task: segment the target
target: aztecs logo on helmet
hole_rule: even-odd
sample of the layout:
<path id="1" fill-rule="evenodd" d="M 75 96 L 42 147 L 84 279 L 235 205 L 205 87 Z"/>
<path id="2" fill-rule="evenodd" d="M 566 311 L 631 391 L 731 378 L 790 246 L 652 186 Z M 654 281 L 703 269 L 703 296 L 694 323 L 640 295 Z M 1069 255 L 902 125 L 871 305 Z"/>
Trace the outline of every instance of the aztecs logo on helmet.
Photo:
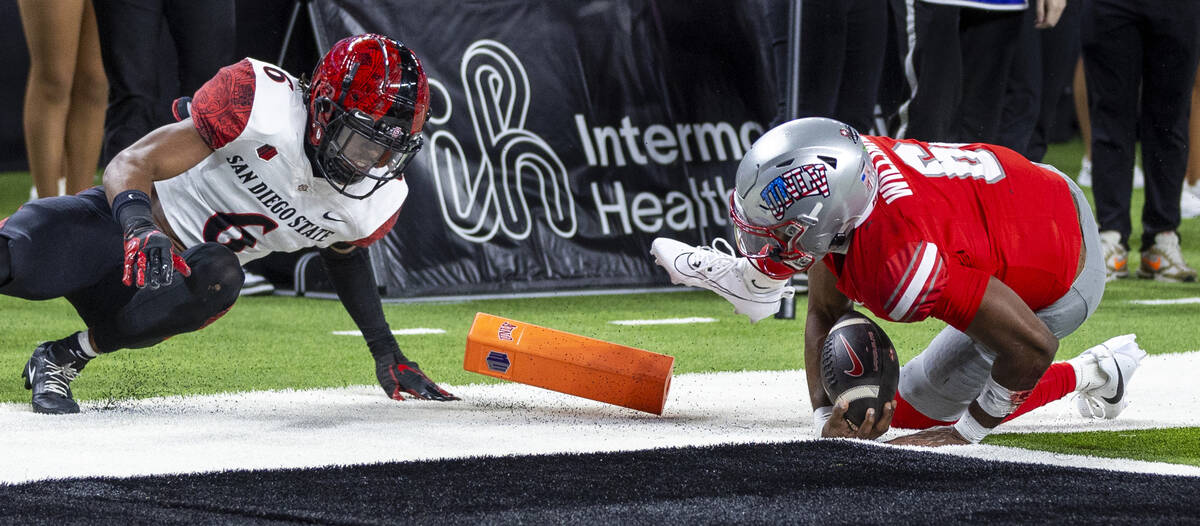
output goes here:
<path id="1" fill-rule="evenodd" d="M 314 152 L 314 174 L 329 181 L 338 192 L 350 197 L 361 199 L 370 195 L 386 183 L 400 178 L 404 169 L 424 144 L 421 134 L 428 110 L 429 100 L 428 82 L 420 62 L 409 48 L 383 35 L 365 34 L 342 39 L 334 45 L 316 68 L 308 90 L 309 122 L 308 141 Z"/>

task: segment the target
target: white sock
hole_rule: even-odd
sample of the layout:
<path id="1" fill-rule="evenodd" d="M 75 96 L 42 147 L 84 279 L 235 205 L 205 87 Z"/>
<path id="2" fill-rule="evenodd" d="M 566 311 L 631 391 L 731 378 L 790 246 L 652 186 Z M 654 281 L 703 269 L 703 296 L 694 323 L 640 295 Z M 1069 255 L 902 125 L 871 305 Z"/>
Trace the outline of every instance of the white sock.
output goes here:
<path id="1" fill-rule="evenodd" d="M 764 286 L 774 285 L 773 289 L 786 285 L 790 278 L 786 279 L 775 279 L 765 274 L 746 258 L 741 258 L 740 264 L 745 266 L 742 275 L 743 280 L 749 291 L 762 292 Z"/>
<path id="2" fill-rule="evenodd" d="M 1089 354 L 1080 356 L 1067 361 L 1073 366 L 1076 377 L 1076 382 L 1075 392 L 1080 392 L 1089 390 L 1103 385 L 1109 381 L 1107 377 L 1099 367 L 1095 357 Z"/>

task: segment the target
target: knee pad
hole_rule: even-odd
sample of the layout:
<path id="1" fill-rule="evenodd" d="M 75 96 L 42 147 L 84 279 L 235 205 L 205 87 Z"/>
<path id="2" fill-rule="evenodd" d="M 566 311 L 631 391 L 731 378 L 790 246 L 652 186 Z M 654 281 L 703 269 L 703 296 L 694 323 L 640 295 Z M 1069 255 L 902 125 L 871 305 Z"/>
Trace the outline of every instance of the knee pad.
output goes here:
<path id="1" fill-rule="evenodd" d="M 244 272 L 236 255 L 225 246 L 215 243 L 204 243 L 186 251 L 183 256 L 193 273 L 185 280 L 194 297 L 203 299 L 204 303 L 218 305 L 220 309 L 229 308 L 236 300 L 244 281 Z"/>

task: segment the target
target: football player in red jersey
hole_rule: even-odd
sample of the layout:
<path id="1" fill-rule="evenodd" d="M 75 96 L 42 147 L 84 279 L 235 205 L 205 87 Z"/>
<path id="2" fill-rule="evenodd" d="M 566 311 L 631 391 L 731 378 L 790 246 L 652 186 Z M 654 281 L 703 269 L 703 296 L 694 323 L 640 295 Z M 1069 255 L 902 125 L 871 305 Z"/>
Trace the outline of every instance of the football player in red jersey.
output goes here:
<path id="1" fill-rule="evenodd" d="M 179 122 L 158 128 L 119 154 L 104 170 L 104 185 L 70 196 L 33 201 L 0 223 L 0 293 L 28 299 L 67 298 L 82 318 L 87 329 L 38 346 L 22 372 L 36 412 L 78 413 L 69 385 L 91 358 L 120 349 L 150 347 L 173 335 L 201 329 L 233 306 L 244 278 L 240 265 L 272 252 L 317 246 L 340 300 L 362 333 L 374 359 L 378 381 L 389 397 L 453 400 L 402 353 L 385 319 L 366 247 L 391 230 L 409 190 L 401 172 L 420 149 L 429 96 L 426 77 L 417 56 L 405 46 L 382 35 L 368 34 L 342 39 L 323 57 L 308 85 L 273 65 L 248 58 L 224 68 L 192 96 L 173 105 Z"/>
<path id="2" fill-rule="evenodd" d="M 788 122 L 764 134 L 741 161 L 730 203 L 741 259 L 711 247 L 696 248 L 663 238 L 655 241 L 652 252 L 676 282 L 715 290 L 755 321 L 773 314 L 793 272 L 808 271 L 810 288 L 804 342 L 808 384 L 816 422 L 823 436 L 876 438 L 891 426 L 927 429 L 896 440 L 901 444 L 932 445 L 976 443 L 1005 419 L 1079 391 L 1081 412 L 1087 416 L 1113 418 L 1129 403 L 1123 389 L 1144 354 L 1130 335 L 1114 338 L 1066 362 L 1051 365 L 1061 339 L 1081 325 L 1098 306 L 1106 282 L 1097 229 L 1086 197 L 1070 179 L 1049 166 L 1034 164 L 1008 149 L 984 144 L 942 144 L 859 135 L 852 127 L 832 119 L 810 118 Z M 857 303 L 889 322 L 916 322 L 932 316 L 949 324 L 919 355 L 902 367 L 897 399 L 879 415 L 870 414 L 859 429 L 848 424 L 824 393 L 819 374 L 819 352 L 830 327 Z"/>

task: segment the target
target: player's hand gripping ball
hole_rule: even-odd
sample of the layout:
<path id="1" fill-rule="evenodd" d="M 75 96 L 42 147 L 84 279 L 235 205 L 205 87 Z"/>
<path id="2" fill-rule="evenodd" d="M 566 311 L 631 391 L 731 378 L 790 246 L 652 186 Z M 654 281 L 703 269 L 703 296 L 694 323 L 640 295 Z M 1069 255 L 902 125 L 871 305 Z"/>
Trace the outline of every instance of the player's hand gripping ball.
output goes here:
<path id="1" fill-rule="evenodd" d="M 877 416 L 883 414 L 883 406 L 895 397 L 899 374 L 899 364 L 894 346 L 884 331 L 865 315 L 852 311 L 839 318 L 828 334 L 821 352 L 821 377 L 826 394 L 835 406 L 844 401 L 850 403 L 844 417 L 856 427 L 862 424 L 868 409 L 874 408 Z"/>

